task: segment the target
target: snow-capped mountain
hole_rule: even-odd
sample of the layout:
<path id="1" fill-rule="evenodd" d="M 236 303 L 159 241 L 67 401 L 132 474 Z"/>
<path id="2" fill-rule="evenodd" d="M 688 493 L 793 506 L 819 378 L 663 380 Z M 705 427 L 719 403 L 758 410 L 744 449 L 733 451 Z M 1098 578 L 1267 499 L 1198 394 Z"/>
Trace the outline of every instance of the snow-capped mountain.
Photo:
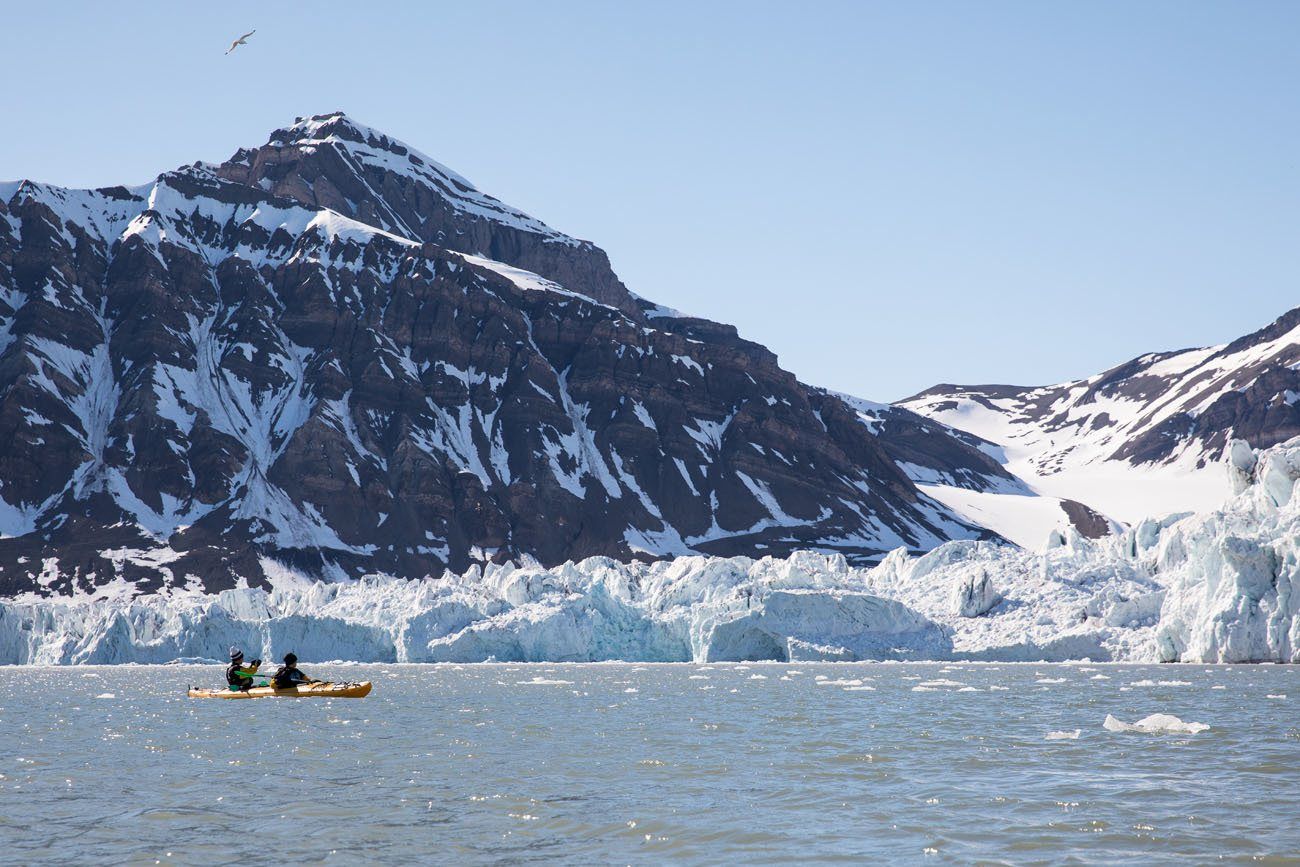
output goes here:
<path id="1" fill-rule="evenodd" d="M 124 580 L 145 591 L 170 586 L 226 587 L 259 582 L 282 564 L 317 577 L 340 578 L 374 571 L 409 579 L 527 555 L 546 565 L 587 556 L 786 553 L 804 547 L 870 560 L 899 545 L 920 552 L 949 539 L 992 535 L 921 493 L 894 459 L 920 464 L 974 463 L 989 477 L 1004 477 L 996 464 L 934 424 L 893 438 L 837 396 L 800 384 L 766 348 L 738 337 L 735 328 L 682 315 L 628 293 L 602 252 L 504 204 L 407 146 L 336 113 L 301 120 L 219 165 L 193 164 L 140 187 L 73 190 L 25 181 L 0 185 L 0 546 L 0 594 L 74 592 Z"/>
<path id="2" fill-rule="evenodd" d="M 1090 378 L 1046 387 L 940 385 L 900 402 L 900 406 L 993 443 L 1003 466 L 1044 498 L 1072 498 L 1118 520 L 1133 522 L 1150 515 L 1216 508 L 1230 492 L 1217 464 L 1229 439 L 1240 438 L 1255 448 L 1268 448 L 1300 433 L 1300 308 L 1295 308 L 1262 329 L 1225 345 L 1145 355 Z M 970 518 L 1014 537 L 1008 516 L 992 514 L 1017 502 L 990 494 L 971 495 L 929 486 L 924 488 Z"/>

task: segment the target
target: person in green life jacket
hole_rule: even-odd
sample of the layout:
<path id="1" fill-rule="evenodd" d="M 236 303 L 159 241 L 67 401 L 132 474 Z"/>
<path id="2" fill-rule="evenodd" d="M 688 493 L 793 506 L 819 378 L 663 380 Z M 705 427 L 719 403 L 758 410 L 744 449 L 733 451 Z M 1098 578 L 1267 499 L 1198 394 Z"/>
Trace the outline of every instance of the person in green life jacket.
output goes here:
<path id="1" fill-rule="evenodd" d="M 284 656 L 284 663 L 275 673 L 272 678 L 272 684 L 278 689 L 285 689 L 295 687 L 300 684 L 314 683 L 319 682 L 297 669 L 297 658 L 294 653 L 290 652 Z"/>
<path id="2" fill-rule="evenodd" d="M 261 663 L 261 659 L 254 659 L 245 666 L 243 651 L 236 647 L 230 647 L 230 654 L 231 663 L 226 670 L 227 684 L 231 690 L 247 690 L 256 684 L 253 678 Z"/>

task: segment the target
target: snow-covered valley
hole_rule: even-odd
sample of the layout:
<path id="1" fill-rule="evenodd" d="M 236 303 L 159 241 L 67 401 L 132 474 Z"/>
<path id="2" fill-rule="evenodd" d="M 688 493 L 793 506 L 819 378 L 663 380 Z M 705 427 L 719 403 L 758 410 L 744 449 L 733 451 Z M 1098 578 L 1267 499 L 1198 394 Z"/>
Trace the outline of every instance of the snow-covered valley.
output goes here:
<path id="1" fill-rule="evenodd" d="M 0 603 L 0 663 L 152 663 L 217 657 L 231 643 L 269 659 L 292 648 L 305 660 L 440 662 L 497 661 L 952 660 L 1048 660 L 1231 662 L 1300 660 L 1300 593 L 1300 500 L 1293 493 L 1300 471 L 1300 438 L 1259 453 L 1237 441 L 1227 450 L 1226 473 L 1235 494 L 1221 509 L 1139 522 L 1121 533 L 1094 540 L 1072 531 L 1058 534 L 1039 553 L 992 542 L 954 540 L 916 558 L 900 548 L 873 568 L 853 567 L 841 556 L 799 552 L 785 558 L 701 557 L 627 564 L 601 557 L 551 568 L 513 564 L 478 566 L 433 581 L 377 576 L 346 583 L 306 582 L 282 572 L 273 591 L 242 587 L 211 595 L 190 589 L 135 596 L 125 584 L 77 598 L 17 598 Z"/>
<path id="2" fill-rule="evenodd" d="M 1040 387 L 941 384 L 900 402 L 898 406 L 983 440 L 998 462 L 1039 501 L 1031 505 L 994 490 L 981 497 L 954 490 L 948 480 L 916 478 L 926 492 L 963 516 L 1019 543 L 1038 544 L 1042 530 L 1060 511 L 1054 504 L 1069 501 L 1084 504 L 1109 519 L 1131 524 L 1151 515 L 1217 509 L 1231 493 L 1216 465 L 1230 439 L 1241 438 L 1257 449 L 1276 445 L 1300 433 L 1300 309 L 1292 309 L 1262 328 L 1223 345 L 1143 355 L 1084 379 Z"/>

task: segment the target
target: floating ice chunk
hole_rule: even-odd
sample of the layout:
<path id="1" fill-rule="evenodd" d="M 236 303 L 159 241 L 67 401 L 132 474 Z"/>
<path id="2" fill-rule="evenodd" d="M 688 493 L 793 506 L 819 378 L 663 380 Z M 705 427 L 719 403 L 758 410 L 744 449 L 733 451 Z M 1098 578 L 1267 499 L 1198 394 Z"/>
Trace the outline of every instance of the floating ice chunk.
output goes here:
<path id="1" fill-rule="evenodd" d="M 1094 680 L 1108 680 L 1110 679 L 1107 675 L 1101 674 L 1096 674 L 1089 679 Z"/>
<path id="2" fill-rule="evenodd" d="M 1066 678 L 1048 678 L 1044 677 L 1036 679 L 1036 683 L 1043 684 L 1058 684 L 1066 682 Z"/>
<path id="3" fill-rule="evenodd" d="M 964 687 L 964 683 L 948 679 L 935 679 L 933 680 L 924 681 L 919 685 L 927 687 Z"/>
<path id="4" fill-rule="evenodd" d="M 1066 740 L 1077 740 L 1081 734 L 1081 729 L 1076 729 L 1071 731 L 1050 731 L 1044 735 L 1044 739 L 1049 741 Z"/>
<path id="5" fill-rule="evenodd" d="M 1106 730 L 1114 732 L 1168 733 L 1195 734 L 1210 728 L 1208 724 L 1196 722 L 1185 722 L 1175 716 L 1169 714 L 1155 713 L 1133 723 L 1125 723 L 1108 714 L 1103 724 Z"/>
<path id="6" fill-rule="evenodd" d="M 517 685 L 572 685 L 572 681 L 560 679 L 549 679 L 538 676 L 530 680 L 517 682 Z"/>

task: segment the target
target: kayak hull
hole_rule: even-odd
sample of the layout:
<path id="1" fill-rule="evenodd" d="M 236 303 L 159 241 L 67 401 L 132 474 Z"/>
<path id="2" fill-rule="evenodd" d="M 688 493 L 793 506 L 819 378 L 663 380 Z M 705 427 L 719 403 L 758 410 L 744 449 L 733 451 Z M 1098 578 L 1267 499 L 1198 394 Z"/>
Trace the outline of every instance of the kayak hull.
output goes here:
<path id="1" fill-rule="evenodd" d="M 372 686 L 370 681 L 350 683 L 335 683 L 327 682 L 304 684 L 284 689 L 278 689 L 271 687 L 254 687 L 247 690 L 210 689 L 190 687 L 187 696 L 191 698 L 246 699 L 269 697 L 300 698 L 310 697 L 331 698 L 363 698 L 371 692 Z"/>

